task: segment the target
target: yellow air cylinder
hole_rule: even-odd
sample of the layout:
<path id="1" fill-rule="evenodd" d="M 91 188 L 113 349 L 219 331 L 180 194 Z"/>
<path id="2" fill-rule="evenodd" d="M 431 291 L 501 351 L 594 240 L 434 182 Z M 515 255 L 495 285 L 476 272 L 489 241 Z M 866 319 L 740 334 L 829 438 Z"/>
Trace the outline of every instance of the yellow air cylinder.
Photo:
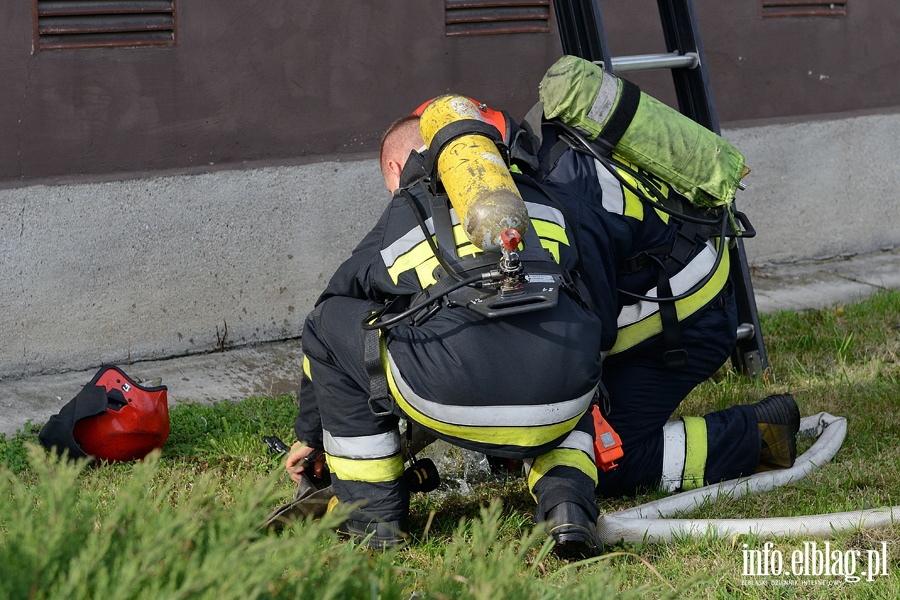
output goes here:
<path id="1" fill-rule="evenodd" d="M 481 134 L 465 134 L 446 143 L 437 158 L 437 170 L 444 188 L 469 240 L 477 247 L 486 251 L 498 251 L 503 244 L 500 234 L 509 229 L 515 229 L 523 237 L 528 227 L 529 219 L 526 207 L 507 167 L 493 141 Z M 420 128 L 423 139 L 429 147 L 437 132 L 451 123 L 463 120 L 483 121 L 477 106 L 467 98 L 455 95 L 445 95 L 435 99 L 423 111 L 420 121 Z"/>

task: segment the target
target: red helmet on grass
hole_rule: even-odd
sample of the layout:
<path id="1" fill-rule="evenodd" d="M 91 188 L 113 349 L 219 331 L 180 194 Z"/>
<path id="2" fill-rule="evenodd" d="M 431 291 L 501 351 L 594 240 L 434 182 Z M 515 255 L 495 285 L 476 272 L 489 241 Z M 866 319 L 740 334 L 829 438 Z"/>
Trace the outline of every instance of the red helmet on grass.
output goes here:
<path id="1" fill-rule="evenodd" d="M 43 427 L 39 439 L 45 447 L 56 447 L 60 454 L 67 451 L 71 457 L 91 456 L 97 459 L 113 462 L 139 460 L 154 450 L 162 447 L 169 434 L 169 421 L 166 386 L 143 387 L 116 367 L 103 367 L 87 386 Z"/>

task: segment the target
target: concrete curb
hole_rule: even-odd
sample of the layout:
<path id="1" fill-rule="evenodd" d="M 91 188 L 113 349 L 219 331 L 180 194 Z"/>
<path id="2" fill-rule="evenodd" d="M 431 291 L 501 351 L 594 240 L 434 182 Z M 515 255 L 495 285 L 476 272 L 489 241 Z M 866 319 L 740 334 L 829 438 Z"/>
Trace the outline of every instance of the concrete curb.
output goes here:
<path id="1" fill-rule="evenodd" d="M 302 352 L 299 338 L 283 341 L 233 349 L 229 351 L 117 365 L 134 378 L 142 380 L 161 378 L 169 388 L 170 406 L 186 401 L 209 403 L 224 400 L 241 400 L 254 395 L 277 395 L 295 393 L 299 386 L 299 375 L 302 370 Z M 753 270 L 754 291 L 760 312 L 817 308 L 864 299 L 879 289 L 900 289 L 900 249 L 886 252 L 820 262 L 760 267 Z M 43 423 L 73 397 L 96 374 L 97 368 L 19 379 L 0 380 L 0 434 L 13 434 L 28 423 Z"/>

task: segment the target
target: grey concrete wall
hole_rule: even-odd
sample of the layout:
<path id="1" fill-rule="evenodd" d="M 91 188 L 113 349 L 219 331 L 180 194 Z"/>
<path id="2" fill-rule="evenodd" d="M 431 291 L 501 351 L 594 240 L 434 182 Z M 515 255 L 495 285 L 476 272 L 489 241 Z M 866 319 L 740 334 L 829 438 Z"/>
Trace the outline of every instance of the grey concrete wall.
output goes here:
<path id="1" fill-rule="evenodd" d="M 750 262 L 755 265 L 819 259 L 872 252 L 900 247 L 900 203 L 897 199 L 900 176 L 900 113 L 874 115 L 861 115 L 838 119 L 722 130 L 723 135 L 743 152 L 751 173 L 745 180 L 748 189 L 737 194 L 737 207 L 747 213 L 759 233 L 745 244 Z"/>
<path id="2" fill-rule="evenodd" d="M 46 185 L 0 190 L 0 307 L 0 378 L 87 368 L 107 362 L 122 364 L 134 360 L 210 351 L 223 344 L 227 347 L 298 336 L 303 318 L 333 271 L 367 230 L 388 197 L 374 160 L 161 177 L 112 182 L 65 185 Z"/>
<path id="3" fill-rule="evenodd" d="M 111 182 L 46 185 L 0 190 L 0 345 L 0 379 L 84 369 L 107 362 L 122 363 L 200 352 L 298 336 L 306 313 L 332 273 L 374 221 L 388 199 L 374 158 L 349 162 L 237 170 Z M 900 113 L 810 122 L 726 129 L 723 134 L 744 153 L 753 171 L 738 198 L 739 207 L 749 215 L 760 234 L 745 244 L 752 264 L 765 264 L 871 252 L 900 245 L 900 212 L 893 197 L 900 172 L 896 157 L 900 135 Z"/>

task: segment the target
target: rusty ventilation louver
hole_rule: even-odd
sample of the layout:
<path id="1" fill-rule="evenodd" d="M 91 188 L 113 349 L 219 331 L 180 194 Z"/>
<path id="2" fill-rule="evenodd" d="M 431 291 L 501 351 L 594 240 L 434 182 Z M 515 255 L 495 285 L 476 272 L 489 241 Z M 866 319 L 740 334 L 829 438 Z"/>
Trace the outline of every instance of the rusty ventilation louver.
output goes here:
<path id="1" fill-rule="evenodd" d="M 445 0 L 445 32 L 447 36 L 478 35 L 524 33 L 542 33 L 550 31 L 550 0 Z"/>
<path id="2" fill-rule="evenodd" d="M 33 0 L 35 50 L 42 50 L 111 47 L 170 46 L 175 45 L 175 0 Z"/>
<path id="3" fill-rule="evenodd" d="M 761 13 L 763 18 L 786 17 L 812 17 L 827 16 L 842 17 L 847 15 L 848 1 L 824 2 L 820 0 L 761 0 Z"/>

